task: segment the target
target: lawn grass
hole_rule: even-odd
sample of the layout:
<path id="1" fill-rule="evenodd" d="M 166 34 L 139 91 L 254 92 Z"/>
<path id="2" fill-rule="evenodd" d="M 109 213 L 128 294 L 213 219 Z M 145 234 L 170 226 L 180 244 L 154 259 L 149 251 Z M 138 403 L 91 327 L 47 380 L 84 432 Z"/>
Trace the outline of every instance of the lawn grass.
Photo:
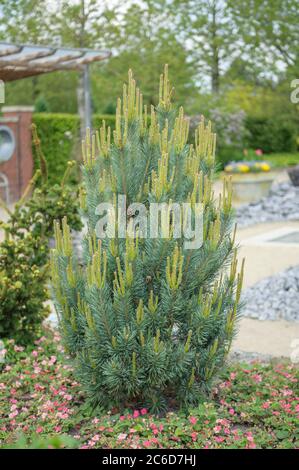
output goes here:
<path id="1" fill-rule="evenodd" d="M 58 334 L 48 330 L 34 345 L 25 350 L 17 346 L 13 341 L 5 342 L 4 360 L 0 365 L 0 399 L 1 403 L 0 418 L 0 447 L 57 448 L 61 447 L 72 448 L 223 448 L 296 448 L 299 444 L 298 417 L 299 412 L 298 395 L 298 370 L 295 365 L 289 363 L 275 364 L 232 364 L 223 373 L 209 398 L 197 407 L 184 412 L 170 411 L 163 416 L 153 416 L 145 409 L 110 410 L 110 412 L 92 411 L 86 405 L 84 393 L 74 377 L 71 366 L 67 364 L 64 352 Z"/>
<path id="2" fill-rule="evenodd" d="M 299 152 L 295 153 L 278 153 L 266 155 L 262 156 L 264 160 L 270 162 L 273 168 L 283 168 L 299 164 Z"/>

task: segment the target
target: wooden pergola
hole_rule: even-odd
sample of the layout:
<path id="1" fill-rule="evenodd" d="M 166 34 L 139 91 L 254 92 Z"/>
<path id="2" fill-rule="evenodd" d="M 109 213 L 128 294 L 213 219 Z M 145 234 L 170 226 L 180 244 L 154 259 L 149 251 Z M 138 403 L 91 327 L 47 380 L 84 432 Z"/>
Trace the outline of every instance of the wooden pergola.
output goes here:
<path id="1" fill-rule="evenodd" d="M 57 71 L 65 71 L 76 70 L 81 72 L 83 78 L 84 108 L 84 118 L 86 127 L 90 127 L 91 117 L 90 88 L 89 81 L 89 64 L 107 59 L 111 55 L 110 51 L 104 50 L 96 50 L 80 48 L 71 48 L 44 46 L 12 44 L 5 42 L 0 42 L 0 79 L 3 83 Z"/>

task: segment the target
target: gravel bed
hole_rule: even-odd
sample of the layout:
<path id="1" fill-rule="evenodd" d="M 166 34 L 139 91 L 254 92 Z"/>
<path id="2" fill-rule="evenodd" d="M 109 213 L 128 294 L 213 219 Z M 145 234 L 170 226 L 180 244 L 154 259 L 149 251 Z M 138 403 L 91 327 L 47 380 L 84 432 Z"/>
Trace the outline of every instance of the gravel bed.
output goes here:
<path id="1" fill-rule="evenodd" d="M 277 184 L 273 184 L 272 188 L 268 196 L 263 198 L 259 201 L 239 206 L 236 211 L 237 220 L 239 228 L 259 223 L 275 221 L 280 221 L 287 220 L 285 221 L 299 220 L 299 188 L 294 187 L 291 183 L 287 182 Z"/>
<path id="2" fill-rule="evenodd" d="M 276 275 L 264 279 L 260 281 L 253 286 L 243 290 L 242 300 L 246 303 L 243 312 L 243 316 L 264 320 L 276 320 L 283 319 L 289 321 L 299 321 L 299 265 L 288 269 Z"/>

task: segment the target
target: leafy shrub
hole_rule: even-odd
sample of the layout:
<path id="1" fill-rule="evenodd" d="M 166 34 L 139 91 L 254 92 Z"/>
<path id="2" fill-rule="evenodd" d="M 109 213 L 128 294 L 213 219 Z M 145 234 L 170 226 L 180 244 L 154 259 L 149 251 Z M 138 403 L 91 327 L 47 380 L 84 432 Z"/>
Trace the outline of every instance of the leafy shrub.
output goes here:
<path id="1" fill-rule="evenodd" d="M 217 135 L 217 161 L 220 162 L 222 169 L 227 162 L 242 160 L 243 156 L 243 149 L 245 145 L 248 132 L 245 126 L 245 115 L 244 111 L 232 112 L 228 112 L 219 108 L 216 108 L 211 110 L 209 114 L 213 123 L 214 129 Z M 191 118 L 191 129 L 195 129 L 198 125 L 200 121 L 200 116 L 195 116 Z"/>
<path id="2" fill-rule="evenodd" d="M 128 403 L 137 403 L 157 412 L 171 403 L 178 407 L 197 402 L 210 389 L 213 379 L 222 366 L 228 353 L 235 330 L 243 272 L 236 274 L 237 256 L 232 233 L 231 187 L 226 181 L 220 204 L 215 202 L 211 188 L 215 165 L 215 136 L 211 131 L 211 125 L 201 121 L 196 132 L 195 146 L 188 145 L 188 122 L 181 107 L 177 115 L 170 100 L 171 93 L 166 70 L 161 77 L 159 106 L 151 108 L 151 119 L 149 123 L 141 105 L 140 94 L 130 73 L 128 88 L 124 88 L 123 108 L 119 100 L 116 115 L 116 129 L 112 143 L 109 138 L 110 132 L 103 126 L 96 151 L 96 140 L 87 133 L 84 151 L 84 191 L 81 195 L 81 206 L 87 215 L 88 231 L 83 242 L 84 264 L 79 266 L 72 249 L 70 233 L 66 220 L 56 224 L 56 246 L 52 258 L 52 277 L 57 311 L 60 319 L 60 327 L 66 349 L 75 358 L 76 372 L 93 405 L 110 406 L 124 406 Z M 149 203 L 173 202 L 190 202 L 191 218 L 195 217 L 196 203 L 203 205 L 203 246 L 188 251 L 183 238 L 174 238 L 172 219 L 169 236 L 163 237 L 160 229 L 159 238 L 125 237 L 97 240 L 96 227 L 98 220 L 95 210 L 100 202 L 114 201 L 118 194 L 126 194 L 129 219 L 133 225 L 136 214 L 130 206 L 131 202 L 142 201 L 149 209 Z"/>
<path id="3" fill-rule="evenodd" d="M 39 157 L 41 169 L 37 171 L 21 199 L 16 205 L 13 212 L 6 208 L 10 217 L 6 223 L 0 221 L 0 228 L 4 229 L 5 239 L 0 245 L 0 338 L 14 338 L 21 344 L 25 344 L 31 341 L 40 331 L 41 323 L 49 312 L 49 308 L 43 304 L 48 298 L 48 292 L 46 286 L 48 279 L 48 271 L 49 239 L 53 234 L 53 223 L 56 218 L 61 219 L 67 212 L 72 228 L 81 229 L 81 223 L 71 188 L 65 183 L 74 162 L 70 162 L 60 185 L 51 185 L 47 178 L 47 165 L 40 148 L 35 128 L 34 131 L 34 140 L 36 147 L 36 152 Z M 40 179 L 41 187 L 34 190 L 32 195 L 28 197 L 33 186 Z"/>
<path id="4" fill-rule="evenodd" d="M 34 109 L 36 113 L 44 113 L 49 112 L 49 105 L 47 101 L 43 95 L 40 95 L 35 101 L 34 105 Z"/>
<path id="5" fill-rule="evenodd" d="M 252 148 L 260 148 L 266 153 L 291 152 L 296 151 L 296 130 L 293 123 L 287 120 L 283 117 L 268 118 L 264 118 L 248 116 L 246 119 L 246 127 L 249 131 L 248 146 Z"/>
<path id="6" fill-rule="evenodd" d="M 46 318 L 49 313 L 49 308 L 43 305 L 48 297 L 46 286 L 46 282 L 48 278 L 45 266 L 36 265 L 36 250 L 39 249 L 39 256 L 43 257 L 47 251 L 46 245 L 41 240 L 34 237 L 29 233 L 26 233 L 23 238 L 8 238 L 1 243 L 0 248 L 0 333 L 1 338 L 13 338 L 20 344 L 26 344 L 39 334 L 42 321 Z"/>

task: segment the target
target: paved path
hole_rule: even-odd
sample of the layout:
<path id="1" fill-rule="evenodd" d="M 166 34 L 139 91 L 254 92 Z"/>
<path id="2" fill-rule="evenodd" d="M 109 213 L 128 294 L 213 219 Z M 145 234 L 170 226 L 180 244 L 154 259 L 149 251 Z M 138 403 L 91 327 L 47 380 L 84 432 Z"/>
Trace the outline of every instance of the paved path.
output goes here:
<path id="1" fill-rule="evenodd" d="M 240 246 L 239 253 L 239 259 L 245 258 L 245 264 L 244 287 L 249 287 L 264 278 L 271 276 L 292 266 L 299 265 L 299 243 L 285 243 L 269 241 L 274 239 L 290 231 L 299 230 L 299 221 L 297 222 L 273 222 L 255 225 L 245 228 L 237 230 L 237 235 L 236 239 Z"/>
<path id="2" fill-rule="evenodd" d="M 299 349 L 299 323 L 284 321 L 263 321 L 247 318 L 243 318 L 240 322 L 240 327 L 239 332 L 232 346 L 232 351 L 241 351 L 245 353 L 257 353 L 263 356 L 264 355 L 274 357 L 283 357 L 290 358 L 293 351 L 294 352 L 295 348 Z"/>

